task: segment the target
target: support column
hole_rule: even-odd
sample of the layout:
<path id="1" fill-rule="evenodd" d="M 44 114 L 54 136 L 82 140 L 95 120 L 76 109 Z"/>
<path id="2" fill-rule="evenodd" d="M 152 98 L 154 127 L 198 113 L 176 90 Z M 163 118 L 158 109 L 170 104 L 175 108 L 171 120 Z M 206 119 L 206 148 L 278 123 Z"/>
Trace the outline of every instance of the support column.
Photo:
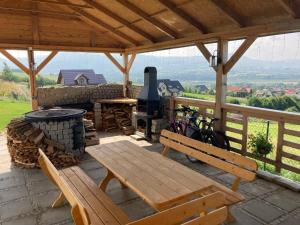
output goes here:
<path id="1" fill-rule="evenodd" d="M 124 71 L 123 73 L 124 77 L 123 81 L 124 79 L 123 86 L 123 93 L 124 97 L 128 97 L 128 93 L 129 81 L 129 77 L 128 62 L 128 55 L 129 54 L 125 53 L 123 55 L 123 63 Z"/>
<path id="2" fill-rule="evenodd" d="M 32 100 L 32 108 L 33 110 L 37 110 L 38 108 L 37 98 L 36 81 L 36 73 L 34 57 L 34 53 L 32 49 L 28 49 L 27 54 L 28 52 L 28 58 L 29 72 L 30 88 Z"/>
<path id="3" fill-rule="evenodd" d="M 220 39 L 218 42 L 218 56 L 221 60 L 221 62 L 218 66 L 216 72 L 216 100 L 215 117 L 219 119 L 221 119 L 216 124 L 215 129 L 220 131 L 224 131 L 224 128 L 223 123 L 225 119 L 222 107 L 226 102 L 227 81 L 227 75 L 224 71 L 224 66 L 226 63 L 228 59 L 228 41 L 226 40 Z"/>

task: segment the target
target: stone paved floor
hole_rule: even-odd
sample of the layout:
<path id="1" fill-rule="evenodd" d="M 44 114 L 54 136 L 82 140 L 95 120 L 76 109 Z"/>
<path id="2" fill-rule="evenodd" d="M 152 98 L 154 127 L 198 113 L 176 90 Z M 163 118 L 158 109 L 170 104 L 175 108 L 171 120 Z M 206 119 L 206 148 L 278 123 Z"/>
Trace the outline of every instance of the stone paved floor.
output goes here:
<path id="1" fill-rule="evenodd" d="M 70 215 L 70 207 L 66 205 L 58 209 L 50 209 L 50 205 L 57 195 L 58 191 L 54 185 L 46 178 L 40 170 L 34 169 L 31 170 L 16 168 L 11 165 L 9 156 L 6 147 L 5 138 L 2 134 L 0 137 L 0 225 L 45 225 L 64 224 L 69 225 L 73 224 Z M 299 194 L 258 178 L 255 182 L 249 183 L 242 183 L 238 191 L 246 196 L 246 201 L 233 207 L 232 212 L 238 220 L 232 225 L 257 225 L 266 224 L 275 225 L 279 224 L 286 225 L 300 225 L 300 194 Z M 117 182 L 113 182 L 109 184 L 108 195 L 133 219 L 138 219 L 153 213 L 152 209 L 130 190 L 122 190 Z M 189 167 L 206 175 L 217 181 L 229 186 L 233 179 L 231 175 L 224 173 L 217 169 L 208 166 L 204 164 L 190 164 L 181 154 L 171 154 L 173 158 Z M 104 168 L 98 163 L 87 155 L 80 166 L 95 182 L 99 182 L 104 176 L 106 172 Z M 127 139 L 152 151 L 161 151 L 161 144 L 151 144 L 144 141 L 136 142 L 128 137 L 115 134 L 102 134 L 100 140 L 101 144 L 114 141 Z"/>

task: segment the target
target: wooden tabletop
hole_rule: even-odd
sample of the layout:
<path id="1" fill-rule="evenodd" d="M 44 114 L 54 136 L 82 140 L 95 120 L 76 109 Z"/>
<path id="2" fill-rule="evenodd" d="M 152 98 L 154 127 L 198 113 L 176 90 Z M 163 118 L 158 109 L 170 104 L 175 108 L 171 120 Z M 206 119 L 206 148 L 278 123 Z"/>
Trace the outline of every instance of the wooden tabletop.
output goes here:
<path id="1" fill-rule="evenodd" d="M 234 204 L 245 199 L 238 193 L 234 192 L 228 188 L 173 160 L 163 156 L 161 154 L 149 151 L 128 141 L 120 141 L 96 146 L 87 147 L 86 151 L 111 172 L 117 178 L 124 184 L 131 189 L 155 209 L 159 211 L 166 209 L 178 204 L 185 202 L 194 198 L 206 195 L 220 190 L 225 193 L 228 206 Z"/>
<path id="2" fill-rule="evenodd" d="M 117 99 L 104 99 L 96 100 L 97 103 L 104 103 L 113 104 L 117 103 L 122 104 L 126 104 L 135 105 L 137 103 L 137 99 L 125 98 L 119 98 Z"/>

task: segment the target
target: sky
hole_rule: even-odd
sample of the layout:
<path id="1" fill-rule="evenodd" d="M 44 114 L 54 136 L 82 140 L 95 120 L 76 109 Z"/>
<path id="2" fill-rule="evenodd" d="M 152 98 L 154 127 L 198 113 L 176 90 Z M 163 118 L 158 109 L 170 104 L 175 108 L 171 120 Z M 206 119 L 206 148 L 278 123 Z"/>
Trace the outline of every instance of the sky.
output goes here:
<path id="1" fill-rule="evenodd" d="M 291 60 L 300 59 L 300 32 L 297 33 L 285 34 L 258 38 L 245 54 L 245 57 L 261 60 L 275 61 L 282 60 Z M 193 47 L 189 47 L 167 50 L 148 53 L 143 54 L 165 57 L 182 56 L 190 57 L 188 56 L 195 56 L 202 55 L 196 47 L 192 46 Z M 234 51 L 239 47 L 243 40 L 238 40 L 229 42 L 229 55 L 233 54 Z M 17 58 L 22 57 L 27 57 L 26 51 L 8 51 L 12 54 Z M 210 44 L 206 46 L 212 53 L 216 48 L 216 44 Z M 39 52 L 35 52 L 36 55 L 42 55 L 46 57 L 49 53 L 45 51 L 41 51 Z M 0 57 L 4 58 L 4 56 L 0 54 Z"/>

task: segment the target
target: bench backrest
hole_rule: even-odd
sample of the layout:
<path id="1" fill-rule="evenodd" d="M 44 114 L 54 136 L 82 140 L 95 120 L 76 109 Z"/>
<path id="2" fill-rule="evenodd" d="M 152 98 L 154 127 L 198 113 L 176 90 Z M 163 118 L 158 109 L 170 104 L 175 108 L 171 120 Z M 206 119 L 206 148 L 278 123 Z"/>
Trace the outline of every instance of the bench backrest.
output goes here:
<path id="1" fill-rule="evenodd" d="M 257 170 L 257 163 L 253 160 L 232 152 L 227 151 L 223 149 L 186 137 L 182 135 L 171 132 L 167 130 L 163 130 L 161 133 L 160 141 L 165 147 L 163 154 L 167 153 L 169 149 L 173 149 L 180 152 L 193 157 L 210 165 L 225 171 L 245 180 L 250 181 L 254 180 L 256 176 L 255 170 Z"/>
<path id="2" fill-rule="evenodd" d="M 86 209 L 83 207 L 82 203 L 78 200 L 76 196 L 68 187 L 67 183 L 60 177 L 59 172 L 52 163 L 46 155 L 42 150 L 39 150 L 40 155 L 38 159 L 39 163 L 40 166 L 43 171 L 59 188 L 72 207 L 72 216 L 77 225 L 88 225 L 90 224 L 90 220 L 87 213 Z"/>

